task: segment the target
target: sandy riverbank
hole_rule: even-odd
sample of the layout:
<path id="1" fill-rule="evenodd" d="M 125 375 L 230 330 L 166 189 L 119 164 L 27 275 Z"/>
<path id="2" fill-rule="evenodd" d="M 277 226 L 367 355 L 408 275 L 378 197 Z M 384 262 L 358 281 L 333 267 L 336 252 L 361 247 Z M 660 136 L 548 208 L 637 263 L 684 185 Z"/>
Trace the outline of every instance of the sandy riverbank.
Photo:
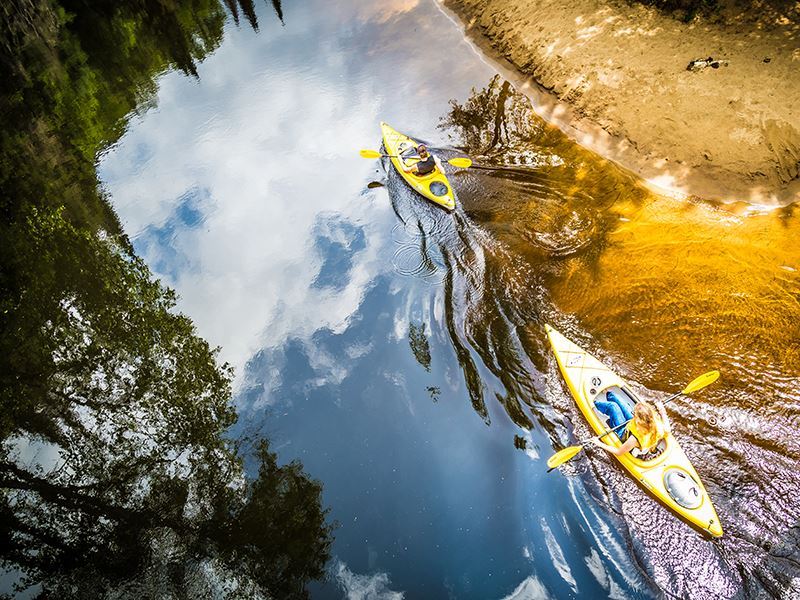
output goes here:
<path id="1" fill-rule="evenodd" d="M 629 168 L 662 187 L 715 200 L 781 205 L 800 200 L 800 4 L 793 2 L 752 3 L 745 12 L 726 3 L 710 17 L 697 17 L 688 24 L 652 8 L 615 0 L 444 0 L 444 7 L 461 19 L 470 38 L 504 68 L 514 85 L 531 96 L 538 113 L 560 126 L 584 145 Z M 686 70 L 690 60 L 708 57 L 727 62 L 715 69 L 710 67 L 694 72 Z"/>

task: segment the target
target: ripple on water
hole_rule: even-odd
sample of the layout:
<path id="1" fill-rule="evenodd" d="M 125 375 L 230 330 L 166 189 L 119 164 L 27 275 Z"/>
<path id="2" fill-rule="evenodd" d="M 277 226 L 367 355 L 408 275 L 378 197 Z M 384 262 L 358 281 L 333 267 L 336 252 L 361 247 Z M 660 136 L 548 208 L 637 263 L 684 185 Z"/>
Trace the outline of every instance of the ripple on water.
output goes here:
<path id="1" fill-rule="evenodd" d="M 595 212 L 587 207 L 580 207 L 554 203 L 548 210 L 538 210 L 532 215 L 533 219 L 529 226 L 520 231 L 521 236 L 535 246 L 543 250 L 552 256 L 564 257 L 579 253 L 590 245 L 595 237 L 597 229 Z"/>
<path id="2" fill-rule="evenodd" d="M 434 253 L 422 248 L 418 244 L 402 244 L 393 254 L 392 263 L 396 272 L 401 275 L 415 277 L 433 285 L 439 285 L 444 281 L 446 274 L 446 269 L 443 263 L 441 255 L 438 250 Z"/>
<path id="3" fill-rule="evenodd" d="M 600 202 L 574 186 L 574 182 L 566 182 L 556 178 L 550 173 L 533 169 L 522 170 L 507 167 L 493 172 L 479 172 L 462 175 L 459 179 L 459 187 L 470 214 L 480 222 L 487 225 L 515 246 L 533 248 L 546 257 L 568 257 L 582 252 L 598 239 L 601 229 Z"/>
<path id="4" fill-rule="evenodd" d="M 444 281 L 447 271 L 442 250 L 455 244 L 459 236 L 459 230 L 454 220 L 455 213 L 444 210 L 425 199 L 410 188 L 394 169 L 387 165 L 387 179 L 392 205 L 400 221 L 392 228 L 391 239 L 397 246 L 393 254 L 392 263 L 396 272 L 404 276 L 415 277 L 433 285 L 439 285 Z"/>

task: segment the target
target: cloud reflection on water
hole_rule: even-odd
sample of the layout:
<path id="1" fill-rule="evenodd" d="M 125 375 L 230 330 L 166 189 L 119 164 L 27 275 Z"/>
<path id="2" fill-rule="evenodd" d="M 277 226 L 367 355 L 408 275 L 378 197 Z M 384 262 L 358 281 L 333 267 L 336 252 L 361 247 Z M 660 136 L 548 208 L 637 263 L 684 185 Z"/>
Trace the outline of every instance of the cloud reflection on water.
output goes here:
<path id="1" fill-rule="evenodd" d="M 436 125 L 450 98 L 463 97 L 493 74 L 478 59 L 460 60 L 459 51 L 472 52 L 432 3 L 400 2 L 390 15 L 365 2 L 286 6 L 285 29 L 263 18 L 260 34 L 228 26 L 225 44 L 199 67 L 199 82 L 174 73 L 162 77 L 157 109 L 142 116 L 99 167 L 126 229 L 144 259 L 181 294 L 180 307 L 237 370 L 242 391 L 238 402 L 246 425 L 268 428 L 284 459 L 301 458 L 311 474 L 324 480 L 326 500 L 343 523 L 335 551 L 356 573 L 387 572 L 399 589 L 477 597 L 497 596 L 541 582 L 556 591 L 570 591 L 544 547 L 525 558 L 518 549 L 535 546 L 540 530 L 524 528 L 542 512 L 577 512 L 548 496 L 565 497 L 567 482 L 547 479 L 548 494 L 536 495 L 546 481 L 537 464 L 510 443 L 517 428 L 493 397 L 508 393 L 467 342 L 457 357 L 447 331 L 447 307 L 441 280 L 429 284 L 394 273 L 392 227 L 396 221 L 385 189 L 363 191 L 377 166 L 358 157 L 357 149 L 379 145 L 377 124 L 381 119 L 441 141 Z M 441 212 L 430 212 L 432 243 L 458 237 L 470 223 L 462 214 L 457 222 Z M 411 321 L 430 331 L 431 373 L 416 361 L 406 338 Z M 461 368 L 466 360 L 473 362 L 474 382 L 492 400 L 475 415 Z M 579 554 L 570 572 L 581 591 L 595 580 Z M 476 239 L 464 239 L 472 262 L 484 264 L 483 246 Z M 406 197 L 408 218 L 437 210 Z M 458 281 L 456 300 L 481 288 Z M 538 431 L 531 436 L 532 448 L 545 443 Z M 435 403 L 425 387 L 439 389 Z M 604 526 L 602 515 L 586 527 Z"/>
<path id="2" fill-rule="evenodd" d="M 333 569 L 333 573 L 347 600 L 402 600 L 406 595 L 402 592 L 397 592 L 390 589 L 390 582 L 388 574 L 381 572 L 368 575 L 363 575 L 352 572 L 345 563 L 338 561 Z"/>
<path id="3" fill-rule="evenodd" d="M 265 328 L 274 342 L 290 331 L 311 332 L 324 325 L 336 327 L 356 308 L 364 287 L 380 269 L 368 241 L 345 278 L 332 291 L 311 284 L 320 277 L 321 260 L 308 238 L 319 221 L 319 210 L 347 213 L 350 220 L 375 223 L 387 209 L 359 196 L 369 166 L 352 150 L 375 136 L 376 108 L 372 97 L 357 98 L 352 89 L 323 85 L 307 74 L 299 79 L 288 65 L 285 71 L 253 73 L 249 62 L 237 60 L 238 54 L 280 56 L 266 35 L 247 39 L 257 49 L 226 44 L 210 61 L 226 65 L 222 70 L 209 63 L 201 66 L 201 78 L 208 69 L 216 73 L 217 85 L 201 85 L 176 73 L 163 78 L 158 110 L 134 127 L 101 166 L 101 173 L 136 247 L 157 272 L 181 293 L 181 309 L 192 315 L 200 330 L 214 344 L 222 345 L 222 357 L 239 368 L 265 340 L 261 336 Z M 202 213 L 200 228 L 181 220 L 181 198 L 198 188 L 206 191 L 206 198 L 192 209 Z M 142 148 L 147 148 L 148 162 L 129 172 Z M 370 237 L 369 227 L 358 226 L 363 236 Z M 197 268 L 185 269 L 187 256 Z"/>
<path id="4" fill-rule="evenodd" d="M 373 164 L 358 157 L 357 148 L 378 145 L 378 121 L 394 117 L 406 123 L 432 122 L 462 82 L 470 79 L 445 74 L 453 65 L 432 61 L 422 73 L 403 60 L 398 68 L 394 55 L 410 55 L 415 43 L 412 26 L 424 21 L 413 13 L 417 2 L 398 2 L 394 12 L 365 3 L 355 10 L 361 21 L 352 21 L 352 7 L 325 6 L 325 17 L 319 21 L 285 6 L 286 28 L 264 18 L 260 35 L 228 25 L 225 44 L 199 67 L 200 82 L 172 72 L 161 78 L 156 110 L 142 116 L 100 164 L 99 171 L 130 236 L 145 259 L 181 295 L 180 308 L 190 314 L 205 337 L 222 348 L 222 356 L 239 370 L 257 349 L 293 333 L 307 335 L 323 326 L 340 327 L 357 307 L 366 285 L 387 266 L 376 261 L 381 241 L 376 231 L 387 223 L 388 205 L 361 194 Z M 308 239 L 314 227 L 319 227 L 319 211 L 347 214 L 346 219 L 364 231 L 364 249 L 334 290 L 312 285 L 320 278 L 321 259 Z M 201 228 L 182 223 L 175 204 L 196 188 L 207 194 L 199 205 Z M 441 46 L 462 43 L 456 31 L 449 31 Z M 370 53 L 368 73 L 360 55 Z M 309 36 L 317 40 L 318 47 L 308 47 Z M 405 82 L 399 90 L 391 84 Z"/>

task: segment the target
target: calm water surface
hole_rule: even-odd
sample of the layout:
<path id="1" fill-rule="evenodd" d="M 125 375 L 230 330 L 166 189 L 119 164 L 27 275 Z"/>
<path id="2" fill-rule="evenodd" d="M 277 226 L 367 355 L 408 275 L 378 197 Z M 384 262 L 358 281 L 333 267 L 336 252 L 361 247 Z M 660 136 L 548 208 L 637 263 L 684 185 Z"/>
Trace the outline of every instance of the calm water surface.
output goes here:
<path id="1" fill-rule="evenodd" d="M 259 32 L 228 22 L 223 45 L 199 67 L 198 80 L 173 71 L 161 77 L 157 105 L 133 120 L 124 138 L 101 158 L 99 172 L 139 255 L 181 296 L 180 306 L 236 370 L 240 422 L 234 435 L 270 436 L 284 461 L 298 458 L 324 486 L 324 499 L 338 525 L 330 579 L 312 589 L 317 598 L 398 598 L 689 597 L 693 598 L 788 597 L 800 591 L 800 476 L 797 471 L 800 395 L 800 222 L 791 208 L 765 213 L 654 196 L 630 175 L 586 152 L 540 121 L 520 97 L 464 42 L 459 28 L 430 1 L 294 3 L 284 7 L 284 26 L 262 5 Z M 653 396 L 668 394 L 711 367 L 724 372 L 719 385 L 674 403 L 671 412 L 678 438 L 698 468 L 727 531 L 722 541 L 707 541 L 646 496 L 607 458 L 591 452 L 559 473 L 546 473 L 545 460 L 554 449 L 588 433 L 563 386 L 543 335 L 543 322 L 552 322 Z M 452 174 L 460 205 L 452 215 L 420 200 L 387 165 L 359 158 L 359 148 L 379 148 L 381 119 L 440 148 L 445 157 L 465 148 L 480 164 L 502 166 Z"/>

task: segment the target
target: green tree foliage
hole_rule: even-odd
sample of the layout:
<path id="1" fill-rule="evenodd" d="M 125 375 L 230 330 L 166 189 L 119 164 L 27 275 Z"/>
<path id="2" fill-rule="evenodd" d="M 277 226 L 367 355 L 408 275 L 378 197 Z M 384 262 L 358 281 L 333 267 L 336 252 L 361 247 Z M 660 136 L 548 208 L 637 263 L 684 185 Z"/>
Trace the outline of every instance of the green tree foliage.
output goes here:
<path id="1" fill-rule="evenodd" d="M 65 205 L 70 218 L 115 232 L 121 231 L 115 215 L 104 201 L 98 186 L 94 167 L 96 155 L 115 142 L 123 132 L 129 116 L 154 104 L 157 75 L 172 67 L 196 77 L 198 63 L 221 44 L 226 13 L 220 0 L 183 0 L 175 3 L 158 0 L 115 1 L 101 0 L 87 3 L 82 0 L 12 0 L 4 2 L 0 14 L 0 75 L 8 92 L 0 96 L 0 189 L 8 191 L 0 197 L 0 210 L 8 219 L 32 200 L 55 207 Z M 231 0 L 225 3 L 236 20 L 241 9 L 256 30 L 258 26 L 252 0 Z M 273 0 L 272 7 L 282 21 L 281 2 Z"/>
<path id="2" fill-rule="evenodd" d="M 117 140 L 124 129 L 126 116 L 138 107 L 151 104 L 156 89 L 155 76 L 172 66 L 196 75 L 196 63 L 221 43 L 225 12 L 217 0 L 195 0 L 166 4 L 153 0 L 138 2 L 93 2 L 89 8 L 86 3 L 69 0 L 59 4 L 43 0 L 14 0 L 4 4 L 4 14 L 0 26 L 0 74 L 8 91 L 0 100 L 0 188 L 9 191 L 0 198 L 2 212 L 10 219 L 28 204 L 66 205 L 70 219 L 119 232 L 117 221 L 98 189 L 94 165 L 96 154 Z"/>

